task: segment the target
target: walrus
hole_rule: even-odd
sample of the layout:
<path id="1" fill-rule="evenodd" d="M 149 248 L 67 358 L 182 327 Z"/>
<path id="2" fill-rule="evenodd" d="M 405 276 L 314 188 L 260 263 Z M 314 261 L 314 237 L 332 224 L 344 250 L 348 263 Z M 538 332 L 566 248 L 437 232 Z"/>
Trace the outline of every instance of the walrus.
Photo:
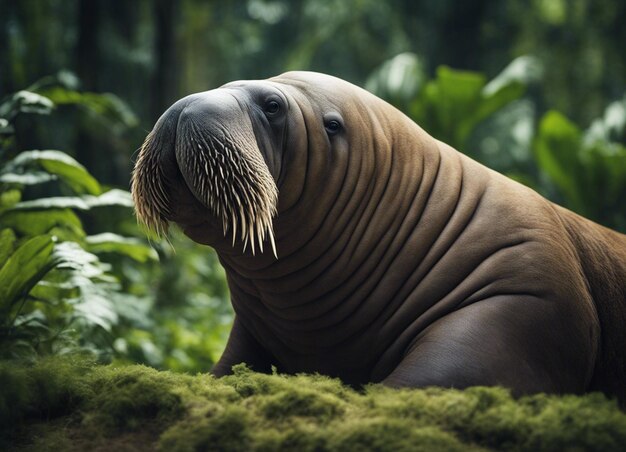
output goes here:
<path id="1" fill-rule="evenodd" d="M 258 372 L 311 372 L 338 377 L 351 386 L 376 382 L 395 387 L 502 385 L 517 394 L 602 392 L 626 402 L 626 236 L 603 227 L 546 200 L 536 192 L 485 167 L 434 138 L 394 107 L 364 90 L 338 78 L 313 72 L 289 72 L 267 80 L 234 82 L 178 100 L 160 118 L 141 147 L 132 176 L 132 191 L 138 219 L 155 232 L 166 235 L 170 223 L 177 224 L 188 238 L 214 248 L 225 270 L 236 317 L 224 353 L 212 371 L 217 377 L 230 373 L 233 365 L 244 362 Z"/>

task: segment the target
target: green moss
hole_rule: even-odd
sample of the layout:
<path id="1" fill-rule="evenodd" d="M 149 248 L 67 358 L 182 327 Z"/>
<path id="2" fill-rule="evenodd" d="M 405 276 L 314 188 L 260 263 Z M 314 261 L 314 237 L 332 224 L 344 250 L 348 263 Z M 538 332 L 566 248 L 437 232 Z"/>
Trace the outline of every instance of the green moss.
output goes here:
<path id="1" fill-rule="evenodd" d="M 86 401 L 85 406 L 87 413 L 84 420 L 85 425 L 94 429 L 103 429 L 108 432 L 118 430 L 122 431 L 139 429 L 146 421 L 156 421 L 160 423 L 175 419 L 183 414 L 182 396 L 179 392 L 178 387 L 184 377 L 165 372 L 160 372 L 144 366 L 133 366 L 117 369 L 110 367 L 99 367 L 90 375 L 89 382 L 93 392 L 92 396 Z"/>
<path id="2" fill-rule="evenodd" d="M 29 437 L 27 442 L 18 445 L 14 445 L 15 449 L 27 452 L 54 452 L 71 450 L 73 445 L 71 439 L 69 438 L 65 429 L 67 422 L 61 422 L 57 421 L 35 424 L 29 427 Z M 12 449 L 7 447 L 8 451 Z"/>
<path id="3" fill-rule="evenodd" d="M 288 390 L 284 390 L 276 394 L 269 395 L 259 400 L 259 410 L 266 418 L 271 419 L 288 418 L 294 416 L 305 416 L 320 419 L 324 422 L 331 419 L 344 412 L 342 402 L 335 397 L 322 393 L 310 390 L 295 387 Z"/>
<path id="4" fill-rule="evenodd" d="M 584 397 L 567 396 L 560 398 L 551 398 L 541 395 L 523 401 L 522 406 L 527 407 L 539 398 L 542 408 L 535 416 L 529 418 L 528 435 L 523 444 L 523 450 L 531 450 L 580 449 L 590 451 L 623 450 L 626 444 L 626 416 L 617 409 L 617 404 L 613 402 L 607 402 L 606 398 L 599 394 L 591 394 Z"/>
<path id="5" fill-rule="evenodd" d="M 0 426 L 10 427 L 24 418 L 41 418 L 46 419 L 71 412 L 85 396 L 89 386 L 83 378 L 84 372 L 88 372 L 92 367 L 92 363 L 79 355 L 53 359 L 43 359 L 29 366 L 25 366 L 8 361 L 0 363 Z"/>
<path id="6" fill-rule="evenodd" d="M 299 419 L 293 421 L 285 428 L 280 428 L 278 424 L 272 426 L 268 425 L 261 429 L 255 434 L 254 441 L 254 450 L 261 452 L 277 452 L 288 451 L 309 452 L 329 450 L 328 445 L 329 440 L 328 435 L 328 429 L 319 427 L 319 425 Z"/>
<path id="7" fill-rule="evenodd" d="M 329 449 L 339 451 L 369 450 L 408 451 L 424 452 L 435 451 L 464 451 L 479 450 L 476 446 L 464 444 L 457 439 L 454 435 L 436 427 L 416 427 L 415 423 L 406 419 L 390 419 L 380 418 L 368 419 L 360 418 L 341 426 L 331 437 Z"/>
<path id="8" fill-rule="evenodd" d="M 472 388 L 462 391 L 437 388 L 396 390 L 373 384 L 359 393 L 330 378 L 314 375 L 283 376 L 257 374 L 240 365 L 234 375 L 219 379 L 205 375 L 192 376 L 158 371 L 142 366 L 115 367 L 94 365 L 78 358 L 58 358 L 27 365 L 0 363 L 0 418 L 4 427 L 0 439 L 0 450 L 136 450 L 199 451 L 205 450 L 296 451 L 334 451 L 367 450 L 387 451 L 474 450 L 622 450 L 626 440 L 626 416 L 615 403 L 598 394 L 579 396 L 535 396 L 515 399 L 503 388 Z"/>
<path id="9" fill-rule="evenodd" d="M 210 412 L 204 417 L 191 417 L 185 419 L 163 433 L 159 445 L 160 450 L 177 452 L 207 450 L 242 451 L 250 450 L 251 439 L 250 426 L 251 419 L 247 411 L 241 407 L 235 406 L 225 408 L 216 413 Z"/>

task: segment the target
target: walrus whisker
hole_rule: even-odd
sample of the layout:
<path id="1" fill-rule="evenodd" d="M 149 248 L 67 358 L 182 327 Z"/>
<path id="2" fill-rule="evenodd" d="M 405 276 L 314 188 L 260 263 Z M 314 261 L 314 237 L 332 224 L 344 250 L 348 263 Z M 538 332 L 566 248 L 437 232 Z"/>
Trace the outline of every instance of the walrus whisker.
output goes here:
<path id="1" fill-rule="evenodd" d="M 243 252 L 247 251 L 246 250 L 247 245 L 248 241 L 248 238 L 247 233 L 244 237 L 243 242 L 244 240 L 243 247 Z"/>
<path id="2" fill-rule="evenodd" d="M 233 227 L 232 236 L 232 247 L 236 246 L 235 245 L 236 236 L 237 226 L 237 222 L 235 217 L 233 214 L 232 219 L 232 229 Z"/>
<path id="3" fill-rule="evenodd" d="M 243 207 L 241 204 L 239 206 L 240 216 L 242 224 L 241 236 L 241 240 L 244 240 L 245 238 L 246 224 L 246 218 L 244 214 Z M 245 246 L 244 244 L 244 248 L 245 250 Z"/>
<path id="4" fill-rule="evenodd" d="M 277 250 L 274 238 L 273 226 L 270 222 L 269 228 L 268 226 L 269 238 L 270 242 L 272 247 L 273 253 L 276 259 L 278 259 Z"/>

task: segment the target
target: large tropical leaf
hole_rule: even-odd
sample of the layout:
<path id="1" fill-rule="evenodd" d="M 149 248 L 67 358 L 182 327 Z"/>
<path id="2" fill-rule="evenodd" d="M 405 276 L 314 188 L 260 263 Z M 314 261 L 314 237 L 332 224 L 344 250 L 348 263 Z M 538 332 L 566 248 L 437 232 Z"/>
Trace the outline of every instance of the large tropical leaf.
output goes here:
<path id="1" fill-rule="evenodd" d="M 115 253 L 125 255 L 139 262 L 145 262 L 149 260 L 158 260 L 158 255 L 155 250 L 140 240 L 135 238 L 124 237 L 113 233 L 103 233 L 86 237 L 87 249 L 91 252 L 96 254 L 103 253 Z"/>
<path id="2" fill-rule="evenodd" d="M 400 108 L 432 135 L 465 152 L 469 152 L 468 141 L 476 126 L 514 101 L 521 98 L 529 84 L 539 79 L 541 75 L 541 67 L 536 59 L 528 56 L 517 58 L 496 77 L 488 83 L 484 75 L 476 72 L 455 70 L 445 66 L 437 68 L 435 79 L 426 82 L 425 72 L 418 57 L 409 53 L 403 53 L 385 62 L 367 79 L 366 88 Z"/>
<path id="3" fill-rule="evenodd" d="M 107 293 L 85 280 L 86 284 L 81 287 L 81 297 L 71 301 L 74 307 L 75 317 L 81 319 L 89 324 L 96 325 L 104 329 L 105 331 L 110 332 L 112 328 L 118 321 L 118 316 L 109 298 Z"/>
<path id="4" fill-rule="evenodd" d="M 102 93 L 81 92 L 60 86 L 51 87 L 40 89 L 39 92 L 58 105 L 73 105 L 85 107 L 100 116 L 110 121 L 115 122 L 127 127 L 132 127 L 137 125 L 138 119 L 125 102 L 115 95 L 110 93 Z"/>
<path id="5" fill-rule="evenodd" d="M 119 189 L 111 189 L 96 197 L 86 197 L 86 201 L 90 208 L 98 207 L 113 206 L 133 208 L 134 206 L 130 192 Z"/>
<path id="6" fill-rule="evenodd" d="M 530 56 L 522 56 L 514 60 L 497 76 L 488 83 L 482 90 L 481 96 L 482 100 L 474 115 L 472 115 L 472 120 L 469 126 L 471 128 L 508 104 L 522 97 L 529 85 L 538 81 L 542 75 L 542 66 L 538 59 Z"/>
<path id="7" fill-rule="evenodd" d="M 21 199 L 21 191 L 17 189 L 8 189 L 0 192 L 0 213 L 12 207 L 18 203 Z"/>
<path id="8" fill-rule="evenodd" d="M 34 185 L 51 181 L 58 179 L 55 175 L 40 171 L 32 171 L 27 173 L 22 174 L 16 173 L 8 173 L 0 174 L 0 183 L 10 184 L 25 185 Z"/>
<path id="9" fill-rule="evenodd" d="M 43 210 L 12 210 L 4 212 L 0 217 L 0 225 L 11 228 L 17 232 L 20 236 L 34 236 L 42 234 L 58 235 L 61 240 L 78 240 L 85 236 L 81 221 L 73 211 L 69 209 L 54 209 L 51 208 Z"/>
<path id="10" fill-rule="evenodd" d="M 14 246 L 15 246 L 16 238 L 14 231 L 10 229 L 2 229 L 0 232 L 0 266 L 4 265 L 4 264 L 13 252 Z"/>
<path id="11" fill-rule="evenodd" d="M 20 245 L 4 264 L 0 270 L 0 319 L 6 324 L 6 317 L 16 303 L 27 295 L 37 282 L 42 279 L 47 272 L 52 269 L 57 261 L 52 256 L 54 241 L 50 235 L 40 235 L 32 238 Z"/>
<path id="12" fill-rule="evenodd" d="M 97 256 L 85 250 L 77 242 L 63 242 L 56 245 L 53 252 L 54 257 L 59 263 L 58 268 L 62 270 L 75 270 L 79 271 L 81 276 L 91 279 L 97 279 L 114 283 L 116 279 L 104 273 L 109 269 L 109 265 L 100 262 Z"/>
<path id="13" fill-rule="evenodd" d="M 541 63 L 537 58 L 530 56 L 522 56 L 517 58 L 510 63 L 493 79 L 483 88 L 483 96 L 490 97 L 512 85 L 517 86 L 521 85 L 526 86 L 539 81 L 543 74 L 543 68 Z"/>
<path id="14" fill-rule="evenodd" d="M 463 149 L 465 141 L 470 131 L 468 125 L 473 117 L 481 102 L 482 90 L 486 83 L 486 79 L 483 74 L 467 71 L 457 71 L 444 66 L 437 68 L 437 77 L 426 85 L 423 99 L 416 102 L 425 104 L 426 109 L 418 106 L 418 110 L 425 121 L 431 122 L 431 126 L 425 125 L 427 130 L 437 138 L 445 140 L 458 149 Z M 427 118 L 432 114 L 432 119 Z"/>
<path id="15" fill-rule="evenodd" d="M 99 261 L 97 256 L 83 249 L 78 243 L 70 242 L 66 242 L 56 245 L 52 256 L 60 262 L 57 268 L 62 271 L 69 271 L 71 275 L 71 285 L 77 288 L 79 293 L 76 298 L 68 300 L 75 310 L 73 316 L 81 319 L 89 324 L 95 324 L 107 331 L 111 330 L 113 324 L 117 323 L 117 315 L 112 302 L 108 296 L 110 289 L 117 290 L 117 280 L 105 272 L 111 269 L 109 265 Z"/>
<path id="16" fill-rule="evenodd" d="M 540 123 L 534 147 L 537 162 L 541 170 L 549 177 L 565 196 L 569 206 L 579 212 L 584 213 L 585 207 L 580 190 L 580 182 L 578 177 L 580 172 L 580 157 L 582 132 L 572 123 L 561 114 L 555 111 L 550 111 L 545 114 Z"/>
<path id="17" fill-rule="evenodd" d="M 33 210 L 64 209 L 89 210 L 94 207 L 117 206 L 132 208 L 133 204 L 131 194 L 125 191 L 117 189 L 113 189 L 98 196 L 84 195 L 80 197 L 53 197 L 41 198 L 29 201 L 20 202 L 13 207 L 13 210 Z"/>
<path id="18" fill-rule="evenodd" d="M 40 94 L 29 91 L 23 90 L 13 94 L 0 104 L 0 117 L 8 119 L 10 121 L 19 113 L 49 114 L 54 107 L 54 103 L 48 98 Z"/>
<path id="19" fill-rule="evenodd" d="M 25 173 L 34 166 L 39 167 L 49 173 L 57 176 L 65 182 L 76 194 L 83 194 L 98 195 L 102 193 L 100 185 L 94 177 L 82 165 L 69 155 L 60 151 L 54 150 L 32 150 L 21 153 L 5 166 L 3 173 Z"/>

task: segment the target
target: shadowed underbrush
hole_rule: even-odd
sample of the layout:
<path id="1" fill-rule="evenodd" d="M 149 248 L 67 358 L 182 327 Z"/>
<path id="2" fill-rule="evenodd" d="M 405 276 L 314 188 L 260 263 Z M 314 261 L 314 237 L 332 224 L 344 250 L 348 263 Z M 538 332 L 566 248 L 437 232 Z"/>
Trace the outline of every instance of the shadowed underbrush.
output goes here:
<path id="1" fill-rule="evenodd" d="M 626 416 L 615 403 L 598 394 L 579 396 L 554 396 L 538 395 L 515 400 L 505 389 L 477 387 L 462 391 L 436 388 L 413 390 L 393 390 L 376 384 L 358 392 L 328 377 L 306 375 L 292 376 L 257 374 L 240 365 L 234 375 L 220 379 L 205 375 L 193 376 L 155 370 L 144 366 L 113 367 L 94 364 L 81 358 L 59 357 L 27 365 L 5 362 L 0 365 L 0 450 L 147 450 L 188 451 L 196 450 L 323 451 L 376 450 L 380 451 L 483 450 L 497 449 L 518 450 L 622 450 L 626 440 Z"/>

